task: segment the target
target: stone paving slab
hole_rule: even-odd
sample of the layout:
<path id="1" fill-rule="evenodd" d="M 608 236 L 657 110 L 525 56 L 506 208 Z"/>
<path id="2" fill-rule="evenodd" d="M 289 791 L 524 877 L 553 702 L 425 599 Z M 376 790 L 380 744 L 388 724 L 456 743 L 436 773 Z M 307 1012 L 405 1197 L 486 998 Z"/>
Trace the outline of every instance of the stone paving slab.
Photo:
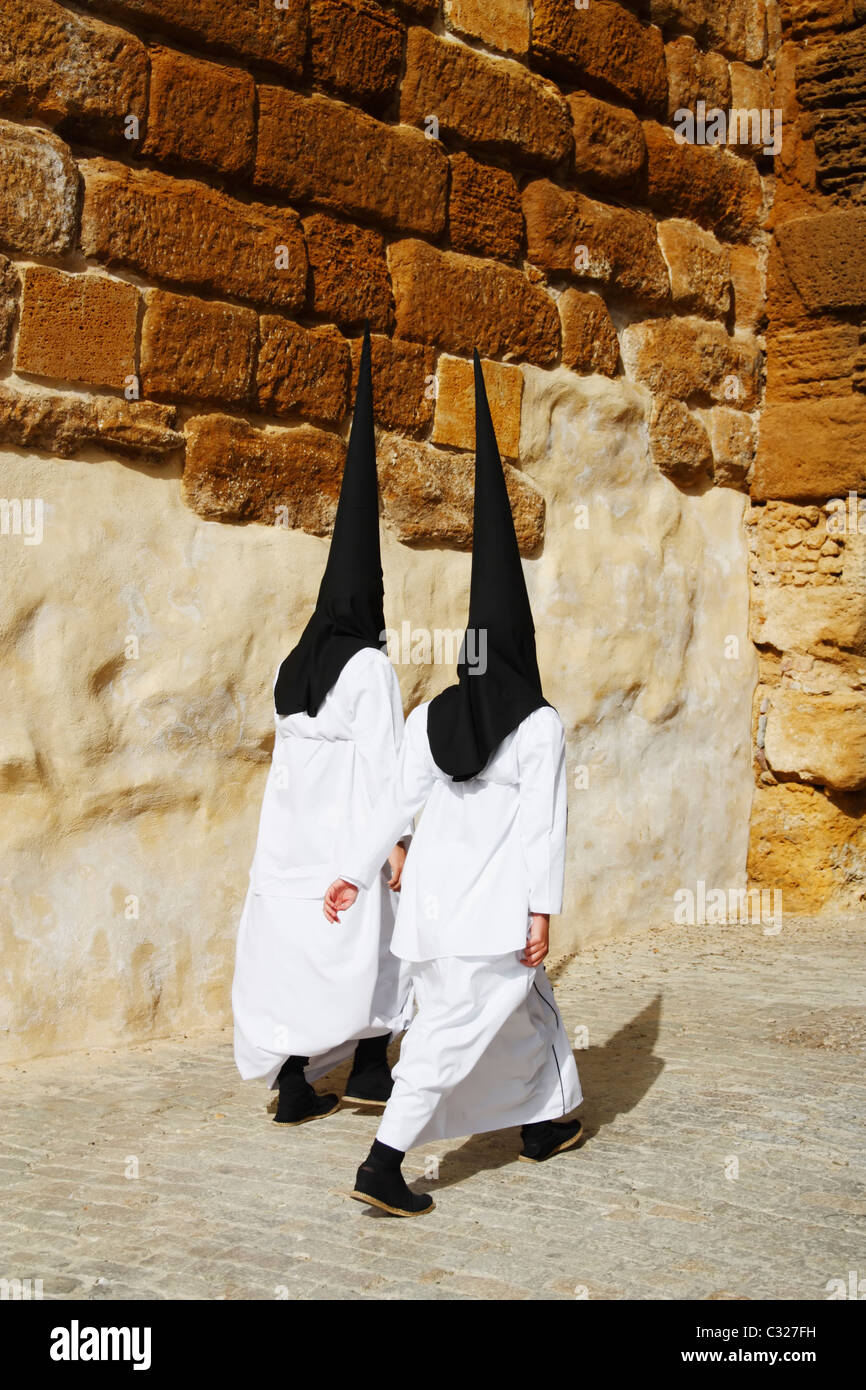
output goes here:
<path id="1" fill-rule="evenodd" d="M 241 1083 L 233 1066 L 230 1032 L 40 1060 L 0 1069 L 0 1277 L 42 1279 L 44 1298 L 496 1300 L 669 1299 L 826 1299 L 828 1280 L 866 1277 L 863 920 L 796 920 L 771 937 L 758 926 L 669 928 L 594 947 L 550 967 L 566 1026 L 577 1041 L 588 1139 L 582 1147 L 538 1168 L 518 1163 L 516 1130 L 433 1144 L 407 1158 L 408 1180 L 435 1196 L 437 1211 L 417 1221 L 398 1221 L 350 1201 L 345 1194 L 377 1127 L 376 1115 L 353 1107 L 300 1130 L 276 1127 L 266 1111 L 270 1096 L 259 1083 Z M 340 1087 L 345 1066 L 318 1085 Z"/>

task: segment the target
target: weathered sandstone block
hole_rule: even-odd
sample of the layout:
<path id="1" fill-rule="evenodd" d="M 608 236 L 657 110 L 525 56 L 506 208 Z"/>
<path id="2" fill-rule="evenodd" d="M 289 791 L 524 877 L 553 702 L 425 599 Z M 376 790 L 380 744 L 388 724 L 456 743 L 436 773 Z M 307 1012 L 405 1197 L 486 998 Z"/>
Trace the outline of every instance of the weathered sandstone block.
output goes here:
<path id="1" fill-rule="evenodd" d="M 691 487 L 704 483 L 713 476 L 713 455 L 708 435 L 701 421 L 679 400 L 658 394 L 654 399 L 649 424 L 649 441 L 653 462 L 663 474 L 679 486 Z"/>
<path id="2" fill-rule="evenodd" d="M 80 163 L 85 186 L 81 236 L 82 251 L 107 265 L 121 265 L 170 282 L 289 309 L 299 308 L 305 298 L 307 265 L 300 220 L 294 210 L 241 203 L 198 182 L 173 178 L 150 170 L 134 170 L 98 157 Z"/>
<path id="3" fill-rule="evenodd" d="M 523 57 L 529 52 L 531 13 L 529 0 L 445 0 L 444 15 L 446 27 L 462 37 L 481 40 L 484 44 L 501 52 Z"/>
<path id="4" fill-rule="evenodd" d="M 438 144 L 412 128 L 388 126 L 361 112 L 320 96 L 307 97 L 281 88 L 264 86 L 259 89 L 259 120 L 255 183 L 294 200 L 307 201 L 353 216 L 367 216 L 399 230 L 437 236 L 444 227 L 446 208 L 447 160 Z"/>
<path id="5" fill-rule="evenodd" d="M 658 28 L 644 25 L 629 11 L 607 0 L 593 0 L 586 9 L 578 9 L 571 0 L 535 0 L 532 36 L 532 55 L 552 70 L 580 83 L 595 84 L 602 95 L 607 94 L 655 114 L 663 115 L 666 110 L 667 82 L 662 34 Z"/>
<path id="6" fill-rule="evenodd" d="M 254 310 L 228 304 L 179 295 L 160 290 L 148 290 L 145 295 L 146 308 L 142 326 L 141 349 L 141 375 L 144 392 L 150 397 L 245 403 L 249 398 L 258 334 L 258 319 Z"/>
<path id="7" fill-rule="evenodd" d="M 201 516 L 226 521 L 255 521 L 270 525 L 301 529 L 315 535 L 327 535 L 333 526 L 345 457 L 345 445 L 340 437 L 306 425 L 293 429 L 257 429 L 240 419 L 218 414 L 194 416 L 186 425 L 187 447 L 183 483 L 184 500 Z"/>
<path id="8" fill-rule="evenodd" d="M 74 245 L 77 225 L 78 172 L 68 147 L 54 135 L 36 128 L 19 126 L 7 121 L 0 121 L 0 247 L 29 255 L 63 255 Z"/>
<path id="9" fill-rule="evenodd" d="M 564 365 L 582 373 L 599 373 L 612 377 L 616 375 L 619 358 L 619 346 L 616 331 L 604 301 L 599 295 L 569 288 L 557 299 L 562 325 L 562 360 Z"/>
<path id="10" fill-rule="evenodd" d="M 257 403 L 260 411 L 276 415 L 299 413 L 313 420 L 336 423 L 342 419 L 348 408 L 349 349 L 347 343 L 332 330 L 308 330 L 280 316 L 266 315 L 260 319 L 260 341 L 257 370 Z"/>
<path id="11" fill-rule="evenodd" d="M 135 27 L 140 23 L 217 52 L 227 53 L 277 66 L 289 76 L 298 78 L 302 75 L 307 33 L 308 0 L 282 0 L 278 8 L 272 0 L 80 0 L 83 8 L 115 15 Z"/>
<path id="12" fill-rule="evenodd" d="M 313 74 L 320 83 L 365 105 L 382 106 L 390 100 L 399 75 L 403 51 L 404 29 L 397 17 L 370 0 L 310 0 L 310 52 Z"/>
<path id="13" fill-rule="evenodd" d="M 406 240 L 390 245 L 388 253 L 395 299 L 397 335 L 436 345 L 452 353 L 470 353 L 475 347 L 484 356 L 524 359 L 543 365 L 553 360 L 560 350 L 559 318 L 554 301 L 519 272 L 492 262 L 439 251 L 420 241 Z"/>
<path id="14" fill-rule="evenodd" d="M 758 448 L 751 494 L 757 500 L 769 498 L 822 500 L 842 494 L 850 488 L 858 492 L 866 489 L 866 454 L 862 448 L 866 434 L 866 396 L 852 395 L 767 405 L 761 417 Z"/>
<path id="15" fill-rule="evenodd" d="M 438 361 L 436 407 L 432 437 L 433 443 L 475 450 L 474 365 L 467 359 L 442 354 Z M 517 458 L 519 453 L 523 375 L 518 367 L 487 361 L 482 366 L 492 419 L 500 452 L 503 458 Z"/>
<path id="16" fill-rule="evenodd" d="M 857 791 L 866 787 L 866 696 L 852 692 L 815 695 L 790 689 L 774 689 L 771 695 L 766 727 L 765 752 L 768 763 L 774 772 L 836 791 Z"/>
<path id="17" fill-rule="evenodd" d="M 435 391 L 435 349 L 422 344 L 373 334 L 371 338 L 371 365 L 375 419 L 383 428 L 412 435 L 425 432 L 432 420 Z M 358 338 L 350 343 L 352 363 L 351 392 L 356 391 L 362 339 Z"/>
<path id="18" fill-rule="evenodd" d="M 719 147 L 678 143 L 673 133 L 652 122 L 645 122 L 643 128 L 647 146 L 647 187 L 650 206 L 697 222 L 725 240 L 747 240 L 758 226 L 762 195 L 760 176 L 753 164 Z"/>
<path id="19" fill-rule="evenodd" d="M 155 47 L 150 50 L 151 69 L 147 129 L 142 148 L 144 154 L 156 159 L 209 167 L 229 175 L 246 175 L 251 172 L 254 156 L 254 119 L 255 85 L 251 76 L 240 69 L 194 59 L 170 49 Z"/>
<path id="20" fill-rule="evenodd" d="M 372 327 L 387 333 L 393 327 L 394 315 L 384 237 L 374 230 L 355 226 L 322 213 L 316 213 L 306 218 L 303 223 L 310 268 L 310 295 L 313 312 L 345 326 L 358 325 L 369 319 Z"/>
<path id="21" fill-rule="evenodd" d="M 670 290 L 668 272 L 657 241 L 655 223 L 648 215 L 594 201 L 581 194 L 573 194 L 544 178 L 528 183 L 522 194 L 529 260 L 547 270 L 596 281 L 609 286 L 621 294 L 652 304 L 662 304 L 669 300 Z"/>
<path id="22" fill-rule="evenodd" d="M 729 311 L 731 298 L 730 253 L 712 234 L 685 220 L 669 219 L 659 223 L 657 229 L 660 246 L 669 269 L 673 304 L 680 312 L 724 319 Z"/>
<path id="23" fill-rule="evenodd" d="M 435 115 L 441 131 L 452 132 L 478 146 L 499 149 L 533 162 L 556 165 L 570 152 L 570 124 L 566 104 L 554 86 L 510 59 L 494 60 L 457 43 L 447 42 L 420 28 L 412 28 L 408 35 L 406 73 L 401 88 L 400 117 L 407 124 L 423 124 L 428 116 Z"/>
<path id="24" fill-rule="evenodd" d="M 573 130 L 573 161 L 575 173 L 602 188 L 625 189 L 641 174 L 646 158 L 646 147 L 641 123 L 634 113 L 622 107 L 616 106 L 583 92 L 567 95 Z"/>
<path id="25" fill-rule="evenodd" d="M 20 323 L 15 358 L 16 370 L 45 377 L 121 388 L 135 371 L 135 353 L 139 292 L 134 286 L 97 274 L 68 274 L 45 267 L 29 265 L 24 268 Z"/>
<path id="26" fill-rule="evenodd" d="M 381 494 L 385 519 L 400 540 L 407 544 L 431 541 L 450 548 L 470 549 L 472 541 L 474 478 L 474 457 L 467 453 L 453 453 L 393 435 L 386 435 L 379 441 L 377 453 Z M 533 554 L 543 538 L 545 506 L 543 497 L 518 471 L 504 463 L 506 479 L 521 554 Z"/>
<path id="27" fill-rule="evenodd" d="M 623 331 L 622 344 L 623 359 L 629 373 L 653 391 L 667 394 L 686 401 L 693 397 L 701 397 L 749 411 L 757 404 L 762 353 L 754 339 L 729 337 L 722 325 L 694 318 L 646 320 L 629 326 Z"/>
<path id="28" fill-rule="evenodd" d="M 520 199 L 515 181 L 510 172 L 480 163 L 464 152 L 457 151 L 450 159 L 451 171 L 448 216 L 449 234 L 453 250 L 508 261 L 516 261 L 521 253 L 523 238 L 523 217 Z"/>
<path id="29" fill-rule="evenodd" d="M 148 402 L 132 402 L 109 396 L 84 397 L 38 390 L 24 392 L 0 383 L 0 441 L 21 447 L 41 449 L 62 457 L 72 457 L 85 446 L 96 445 L 109 451 L 157 457 L 183 446 L 184 437 L 173 428 L 176 417 L 175 408 Z"/>

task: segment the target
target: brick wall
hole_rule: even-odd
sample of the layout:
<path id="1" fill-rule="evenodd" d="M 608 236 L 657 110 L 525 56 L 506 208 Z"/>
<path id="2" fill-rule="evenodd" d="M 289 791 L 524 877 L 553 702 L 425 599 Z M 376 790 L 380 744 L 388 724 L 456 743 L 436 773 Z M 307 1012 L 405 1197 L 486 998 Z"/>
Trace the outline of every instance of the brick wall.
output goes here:
<path id="1" fill-rule="evenodd" d="M 470 354 L 476 345 L 487 360 L 494 417 L 506 457 L 518 463 L 523 364 L 633 377 L 654 395 L 649 441 L 656 463 L 679 487 L 748 486 L 761 386 L 763 157 L 753 148 L 677 144 L 671 126 L 676 110 L 697 100 L 771 102 L 764 1 L 738 0 L 722 14 L 709 0 L 592 1 L 581 11 L 569 0 L 414 0 L 393 4 L 359 0 L 85 0 L 78 5 L 22 0 L 0 16 L 0 442 L 70 454 L 95 444 L 159 461 L 184 450 L 184 496 L 206 518 L 272 523 L 277 506 L 294 526 L 321 536 L 330 528 L 344 449 L 359 333 L 371 321 L 386 520 L 402 539 L 465 546 L 469 538 Z M 509 474 L 526 554 L 542 540 L 544 509 L 516 467 Z"/>

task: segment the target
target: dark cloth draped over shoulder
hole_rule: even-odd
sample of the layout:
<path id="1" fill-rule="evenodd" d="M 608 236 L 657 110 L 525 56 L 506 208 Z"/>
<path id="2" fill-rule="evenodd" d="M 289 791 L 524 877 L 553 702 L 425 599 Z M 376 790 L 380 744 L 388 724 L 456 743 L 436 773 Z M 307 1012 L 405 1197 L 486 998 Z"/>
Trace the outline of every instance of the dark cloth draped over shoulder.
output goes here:
<path id="1" fill-rule="evenodd" d="M 373 411 L 370 334 L 368 325 L 364 335 L 354 415 L 328 560 L 313 614 L 299 640 L 280 667 L 274 693 L 276 711 L 281 717 L 302 712 L 314 717 L 348 661 L 364 647 L 385 648 L 385 627 L 379 529 L 378 490 Z"/>
<path id="2" fill-rule="evenodd" d="M 476 443 L 473 539 L 469 616 L 457 668 L 458 682 L 431 701 L 428 712 L 428 736 L 434 761 L 455 781 L 466 781 L 481 772 L 501 743 L 532 711 L 547 704 L 542 691 L 535 646 L 535 632 L 504 474 L 492 422 L 478 351 L 474 354 L 475 376 Z"/>

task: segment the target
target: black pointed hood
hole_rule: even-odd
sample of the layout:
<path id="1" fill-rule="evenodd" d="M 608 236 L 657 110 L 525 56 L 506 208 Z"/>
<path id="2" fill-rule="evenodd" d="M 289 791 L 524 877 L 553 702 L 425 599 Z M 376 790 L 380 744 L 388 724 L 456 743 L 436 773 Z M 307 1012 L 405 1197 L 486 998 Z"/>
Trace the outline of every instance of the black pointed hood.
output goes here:
<path id="1" fill-rule="evenodd" d="M 328 560 L 313 613 L 298 643 L 282 663 L 274 690 L 275 708 L 281 717 L 303 711 L 313 717 L 349 659 L 364 647 L 384 648 L 383 580 L 380 551 L 377 477 L 372 390 L 370 330 L 367 324 L 363 341 L 354 414 Z"/>
<path id="2" fill-rule="evenodd" d="M 542 692 L 535 647 L 535 633 L 506 484 L 492 422 L 478 351 L 474 353 L 476 429 L 474 523 L 469 617 L 458 665 L 458 683 L 431 701 L 428 712 L 428 734 L 434 761 L 456 781 L 467 780 L 481 772 L 505 737 L 532 711 L 547 704 Z"/>

